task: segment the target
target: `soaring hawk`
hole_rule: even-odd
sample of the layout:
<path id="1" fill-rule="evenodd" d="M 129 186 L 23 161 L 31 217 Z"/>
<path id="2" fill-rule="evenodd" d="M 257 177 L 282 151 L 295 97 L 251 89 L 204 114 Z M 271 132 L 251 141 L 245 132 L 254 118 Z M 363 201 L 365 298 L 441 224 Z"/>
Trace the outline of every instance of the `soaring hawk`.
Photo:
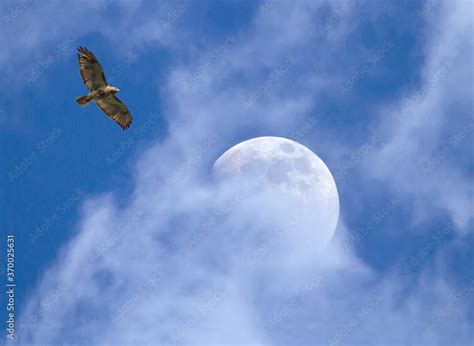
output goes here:
<path id="1" fill-rule="evenodd" d="M 129 128 L 132 122 L 132 117 L 126 105 L 114 95 L 120 90 L 115 87 L 108 85 L 101 65 L 93 53 L 86 48 L 80 47 L 78 49 L 78 60 L 80 71 L 84 84 L 89 91 L 88 95 L 77 97 L 76 99 L 77 103 L 83 107 L 91 102 L 95 102 L 99 108 L 125 130 L 125 129 Z"/>

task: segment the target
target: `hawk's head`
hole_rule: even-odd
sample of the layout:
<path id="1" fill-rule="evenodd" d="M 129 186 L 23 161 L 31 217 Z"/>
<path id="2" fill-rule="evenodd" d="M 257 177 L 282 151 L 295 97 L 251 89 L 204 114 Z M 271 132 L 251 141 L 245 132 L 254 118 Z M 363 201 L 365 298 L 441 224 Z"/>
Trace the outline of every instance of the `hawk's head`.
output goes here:
<path id="1" fill-rule="evenodd" d="M 114 94 L 120 91 L 119 90 L 119 89 L 115 87 L 109 85 L 104 89 L 104 93 L 107 94 Z"/>

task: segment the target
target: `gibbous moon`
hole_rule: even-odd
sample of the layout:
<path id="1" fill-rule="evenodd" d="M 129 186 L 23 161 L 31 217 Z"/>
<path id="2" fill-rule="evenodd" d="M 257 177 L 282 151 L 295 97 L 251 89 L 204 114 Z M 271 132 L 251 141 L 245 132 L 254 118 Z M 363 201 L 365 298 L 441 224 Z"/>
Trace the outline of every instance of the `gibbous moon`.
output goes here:
<path id="1" fill-rule="evenodd" d="M 309 244 L 316 245 L 317 250 L 327 245 L 333 236 L 337 225 L 339 214 L 339 197 L 334 179 L 325 163 L 314 153 L 303 145 L 288 139 L 277 137 L 258 137 L 240 143 L 232 147 L 219 157 L 214 164 L 213 169 L 214 174 L 220 182 L 228 183 L 238 187 L 251 186 L 251 195 L 256 195 L 262 191 L 271 191 L 270 197 L 259 201 L 252 206 L 252 213 L 257 216 L 261 210 L 267 214 L 266 218 L 276 218 L 286 212 L 293 215 L 295 227 L 289 227 L 287 232 L 290 242 L 296 239 L 298 248 L 292 247 L 291 252 L 299 252 L 299 247 L 305 247 Z"/>

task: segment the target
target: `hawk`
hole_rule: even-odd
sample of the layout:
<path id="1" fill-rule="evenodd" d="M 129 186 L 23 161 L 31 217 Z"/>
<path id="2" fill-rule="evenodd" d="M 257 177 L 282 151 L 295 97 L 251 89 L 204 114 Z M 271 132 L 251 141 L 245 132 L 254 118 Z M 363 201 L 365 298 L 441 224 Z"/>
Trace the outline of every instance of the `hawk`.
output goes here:
<path id="1" fill-rule="evenodd" d="M 120 90 L 115 87 L 108 85 L 101 65 L 93 53 L 86 48 L 78 47 L 78 60 L 80 71 L 84 84 L 89 91 L 88 95 L 77 97 L 76 101 L 80 106 L 84 107 L 91 102 L 95 102 L 100 109 L 117 123 L 124 130 L 130 127 L 132 121 L 132 117 L 126 105 L 114 95 Z"/>

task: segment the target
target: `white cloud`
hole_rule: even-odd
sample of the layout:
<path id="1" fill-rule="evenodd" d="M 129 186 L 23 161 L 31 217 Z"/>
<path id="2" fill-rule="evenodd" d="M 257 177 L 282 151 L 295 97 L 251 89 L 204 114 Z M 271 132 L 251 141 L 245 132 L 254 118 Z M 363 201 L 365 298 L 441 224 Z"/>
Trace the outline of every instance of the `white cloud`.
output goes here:
<path id="1" fill-rule="evenodd" d="M 304 126 L 314 105 L 313 94 L 332 80 L 316 79 L 311 74 L 297 75 L 298 65 L 265 90 L 252 107 L 244 111 L 245 101 L 291 53 L 301 59 L 312 59 L 319 42 L 310 29 L 317 25 L 321 1 L 312 5 L 281 2 L 259 12 L 248 32 L 239 34 L 238 42 L 209 64 L 205 53 L 190 66 L 177 66 L 161 91 L 167 101 L 165 114 L 171 127 L 169 136 L 146 151 L 137 163 L 134 173 L 134 191 L 123 208 L 112 193 L 98 196 L 84 204 L 76 236 L 63 250 L 56 263 L 47 273 L 26 306 L 17 329 L 21 341 L 42 344 L 81 343 L 102 344 L 217 343 L 221 344 L 336 343 L 356 342 L 373 344 L 400 343 L 438 343 L 451 340 L 454 333 L 460 343 L 469 340 L 470 332 L 465 322 L 465 311 L 462 303 L 450 301 L 450 294 L 456 291 L 440 279 L 435 282 L 429 277 L 422 277 L 419 285 L 405 296 L 403 278 L 397 272 L 379 276 L 345 247 L 349 233 L 342 219 L 336 237 L 323 255 L 309 255 L 301 259 L 301 270 L 286 270 L 284 264 L 291 264 L 292 258 L 278 258 L 276 251 L 270 252 L 264 261 L 281 261 L 281 267 L 259 265 L 249 268 L 247 259 L 258 243 L 265 242 L 278 222 L 284 222 L 286 216 L 261 218 L 258 223 L 248 217 L 248 206 L 235 196 L 235 191 L 216 188 L 208 178 L 210 167 L 220 153 L 241 139 L 238 132 L 250 127 L 259 131 L 293 133 Z M 425 333 L 435 308 L 448 308 L 450 312 L 431 333 Z M 390 141 L 384 149 L 401 162 L 403 155 L 389 145 L 400 136 L 409 138 L 407 130 L 395 135 L 388 131 Z M 381 178 L 392 182 L 382 161 L 387 157 L 377 152 L 373 160 Z M 188 75 L 201 66 L 206 66 L 191 91 L 185 82 Z M 272 212 L 272 201 L 263 200 L 260 215 Z M 349 10 L 339 20 L 344 27 L 352 14 Z M 51 301 L 51 292 L 61 291 Z M 343 37 L 340 31 L 337 38 L 344 44 Z M 427 292 L 427 287 L 435 288 L 437 292 Z"/>
<path id="2" fill-rule="evenodd" d="M 364 167 L 366 171 L 390 184 L 394 190 L 412 200 L 415 206 L 415 217 L 417 221 L 425 220 L 438 210 L 446 212 L 458 226 L 461 231 L 465 231 L 473 218 L 473 179 L 458 160 L 464 157 L 472 161 L 472 147 L 474 118 L 472 113 L 473 87 L 472 65 L 473 61 L 472 21 L 473 5 L 470 1 L 441 2 L 437 12 L 434 8 L 427 14 L 428 30 L 424 33 L 427 43 L 425 47 L 425 63 L 422 70 L 421 85 L 408 93 L 401 100 L 381 109 L 380 114 L 381 123 L 376 132 L 377 136 L 383 138 L 384 143 L 378 150 L 371 153 L 371 158 Z"/>

